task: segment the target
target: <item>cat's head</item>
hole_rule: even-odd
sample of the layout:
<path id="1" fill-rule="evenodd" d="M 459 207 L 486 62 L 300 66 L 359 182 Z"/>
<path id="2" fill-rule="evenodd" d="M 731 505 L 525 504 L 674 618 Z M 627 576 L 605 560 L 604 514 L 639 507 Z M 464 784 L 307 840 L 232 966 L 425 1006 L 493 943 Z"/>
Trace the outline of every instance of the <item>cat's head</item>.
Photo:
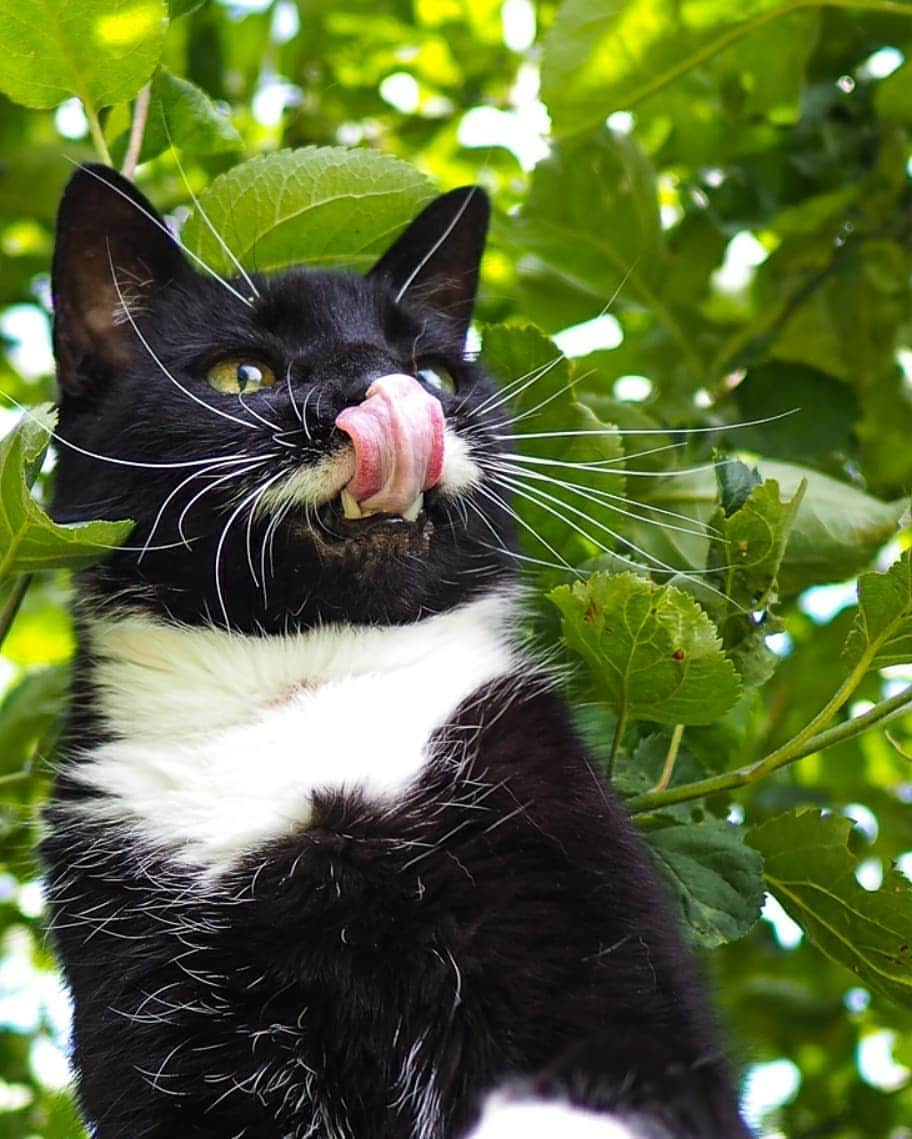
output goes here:
<path id="1" fill-rule="evenodd" d="M 497 460 L 499 415 L 490 381 L 464 352 L 489 214 L 487 198 L 478 187 L 452 191 L 427 206 L 366 275 L 297 269 L 272 276 L 218 278 L 194 269 L 154 208 L 131 184 L 106 167 L 93 166 L 75 173 L 60 205 L 53 273 L 54 337 L 60 390 L 59 457 L 53 513 L 61 521 L 132 517 L 137 523 L 127 546 L 81 577 L 81 590 L 94 605 L 138 606 L 177 620 L 250 630 L 285 631 L 329 622 L 402 623 L 451 608 L 509 580 L 512 537 L 505 508 L 485 485 L 485 466 Z"/>

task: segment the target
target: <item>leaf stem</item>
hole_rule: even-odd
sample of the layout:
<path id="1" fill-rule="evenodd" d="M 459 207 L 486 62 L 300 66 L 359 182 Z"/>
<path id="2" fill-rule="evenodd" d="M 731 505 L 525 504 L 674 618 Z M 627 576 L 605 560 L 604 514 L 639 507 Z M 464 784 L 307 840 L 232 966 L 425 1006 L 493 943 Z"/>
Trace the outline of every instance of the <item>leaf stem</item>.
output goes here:
<path id="1" fill-rule="evenodd" d="M 84 110 L 87 118 L 90 134 L 97 153 L 102 162 L 109 166 L 112 165 L 111 155 L 104 137 L 97 111 L 93 105 L 87 98 L 83 97 L 82 101 Z"/>
<path id="2" fill-rule="evenodd" d="M 616 724 L 607 766 L 607 772 L 609 779 L 613 778 L 616 763 L 627 721 L 627 714 L 626 705 L 622 704 L 618 711 Z"/>
<path id="3" fill-rule="evenodd" d="M 632 797 L 626 801 L 627 808 L 635 813 L 693 800 L 707 795 L 741 787 L 756 781 L 776 770 L 809 755 L 861 734 L 870 728 L 888 721 L 912 705 L 912 684 L 894 696 L 878 704 L 867 712 L 809 737 L 805 732 L 800 733 L 785 745 L 753 764 L 675 788 L 651 791 Z"/>
<path id="4" fill-rule="evenodd" d="M 651 793 L 664 791 L 668 786 L 671 780 L 684 731 L 685 724 L 677 724 L 674 728 L 662 771 L 659 779 Z"/>
<path id="5" fill-rule="evenodd" d="M 30 584 L 32 579 L 31 574 L 25 574 L 18 577 L 14 582 L 12 590 L 0 615 L 0 645 L 1 647 L 13 623 Z"/>
<path id="6" fill-rule="evenodd" d="M 121 172 L 125 178 L 132 179 L 142 151 L 142 144 L 148 116 L 151 97 L 151 82 L 145 85 L 138 93 L 135 100 L 130 134 L 126 153 L 124 158 Z"/>

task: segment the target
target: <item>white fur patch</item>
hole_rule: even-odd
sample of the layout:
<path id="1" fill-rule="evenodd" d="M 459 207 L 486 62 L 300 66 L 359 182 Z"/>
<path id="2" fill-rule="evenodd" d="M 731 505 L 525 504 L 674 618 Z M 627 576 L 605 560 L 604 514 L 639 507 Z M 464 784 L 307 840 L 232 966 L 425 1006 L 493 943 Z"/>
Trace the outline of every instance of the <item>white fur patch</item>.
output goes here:
<path id="1" fill-rule="evenodd" d="M 87 633 L 98 664 L 93 674 L 104 721 L 116 738 L 85 757 L 77 766 L 75 777 L 105 795 L 73 808 L 93 816 L 126 821 L 150 842 L 170 849 L 178 859 L 219 871 L 264 842 L 308 825 L 315 790 L 358 787 L 378 803 L 399 799 L 427 763 L 429 738 L 474 690 L 513 669 L 516 660 L 509 639 L 510 596 L 499 593 L 412 625 L 382 628 L 328 627 L 296 635 L 263 637 L 234 634 L 216 629 L 168 625 L 140 616 L 94 622 Z"/>
<path id="2" fill-rule="evenodd" d="M 467 1139 L 593 1139 L 643 1139 L 641 1133 L 615 1117 L 591 1112 L 568 1104 L 549 1101 L 507 1101 L 495 1096 L 489 1100 L 480 1122 Z"/>

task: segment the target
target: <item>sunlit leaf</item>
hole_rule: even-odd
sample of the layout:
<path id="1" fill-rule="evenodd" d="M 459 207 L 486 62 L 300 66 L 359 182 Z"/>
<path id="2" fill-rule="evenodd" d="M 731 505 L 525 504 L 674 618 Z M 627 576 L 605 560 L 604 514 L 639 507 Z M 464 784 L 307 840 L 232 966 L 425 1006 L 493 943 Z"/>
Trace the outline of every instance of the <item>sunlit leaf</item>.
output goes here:
<path id="1" fill-rule="evenodd" d="M 60 525 L 53 522 L 29 492 L 46 450 L 53 419 L 46 415 L 25 417 L 0 443 L 0 582 L 13 575 L 60 567 L 76 568 L 96 561 L 123 541 L 132 527 L 132 522 L 91 522 Z"/>
<path id="2" fill-rule="evenodd" d="M 294 151 L 284 151 L 252 159 L 216 179 L 199 199 L 199 205 L 183 231 L 183 241 L 216 271 L 234 273 L 234 265 L 212 228 L 247 269 L 274 270 L 294 265 L 355 266 L 366 270 L 433 193 L 428 181 L 412 167 L 377 152 L 331 147 L 309 147 Z"/>
<path id="3" fill-rule="evenodd" d="M 164 0 L 0 0 L 0 54 L 4 60 L 0 72 L 0 88 L 16 101 L 30 107 L 49 108 L 75 94 L 95 109 L 132 98 L 149 78 L 158 61 L 167 24 L 167 8 Z"/>
<path id="4" fill-rule="evenodd" d="M 858 585 L 858 611 L 853 629 L 846 643 L 844 655 L 851 667 L 857 665 L 863 658 L 867 659 L 869 668 L 880 668 L 897 664 L 912 664 L 912 550 L 906 550 L 897 562 L 884 573 L 871 572 L 861 575 Z"/>
<path id="5" fill-rule="evenodd" d="M 749 844 L 763 855 L 766 883 L 785 909 L 825 954 L 850 969 L 859 983 L 906 1006 L 912 1006 L 912 885 L 899 871 L 887 868 L 881 888 L 873 891 L 862 889 L 855 877 L 859 862 L 847 845 L 852 821 L 812 810 L 800 810 L 780 815 L 748 831 Z"/>

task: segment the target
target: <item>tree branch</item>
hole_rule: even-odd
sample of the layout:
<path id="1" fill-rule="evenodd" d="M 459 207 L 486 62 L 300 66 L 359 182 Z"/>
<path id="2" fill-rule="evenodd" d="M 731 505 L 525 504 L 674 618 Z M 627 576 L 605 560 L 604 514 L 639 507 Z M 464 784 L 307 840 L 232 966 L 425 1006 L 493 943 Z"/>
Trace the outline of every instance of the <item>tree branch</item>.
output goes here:
<path id="1" fill-rule="evenodd" d="M 636 813 L 701 798 L 708 795 L 741 787 L 757 781 L 774 771 L 825 748 L 862 734 L 871 727 L 884 723 L 912 706 L 912 684 L 895 696 L 878 704 L 867 712 L 809 737 L 803 732 L 781 747 L 753 764 L 675 788 L 651 791 L 631 797 L 625 804 L 631 812 Z"/>
<path id="2" fill-rule="evenodd" d="M 128 144 L 121 171 L 124 177 L 132 180 L 141 154 L 144 134 L 148 117 L 151 95 L 151 81 L 143 87 L 135 98 L 133 116 Z"/>

